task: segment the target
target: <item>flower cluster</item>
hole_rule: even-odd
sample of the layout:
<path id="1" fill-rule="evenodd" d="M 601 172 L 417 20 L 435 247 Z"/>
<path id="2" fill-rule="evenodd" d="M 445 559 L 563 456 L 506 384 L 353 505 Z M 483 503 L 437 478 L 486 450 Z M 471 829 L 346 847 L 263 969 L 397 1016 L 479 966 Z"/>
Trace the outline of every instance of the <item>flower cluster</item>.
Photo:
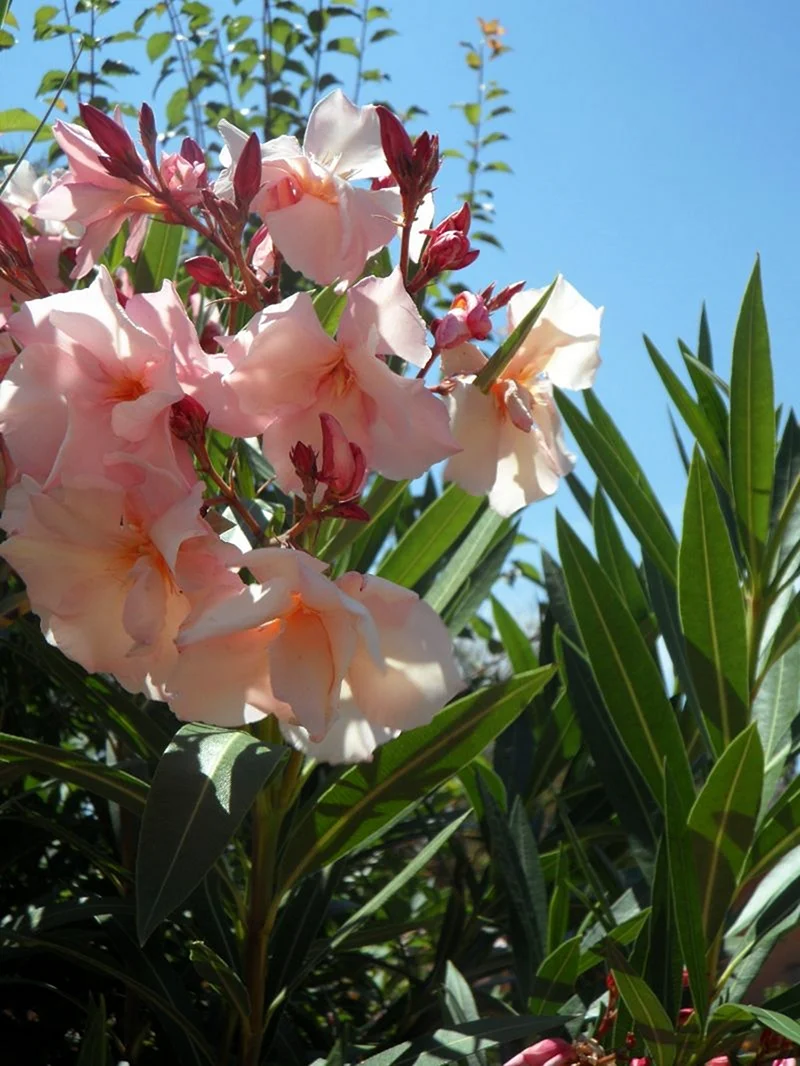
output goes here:
<path id="1" fill-rule="evenodd" d="M 222 172 L 212 184 L 202 152 L 192 140 L 159 159 L 153 113 L 143 105 L 139 121 L 142 155 L 120 120 L 84 105 L 84 126 L 60 122 L 53 129 L 70 169 L 44 182 L 22 163 L 0 202 L 0 337 L 8 356 L 0 389 L 0 421 L 7 472 L 2 555 L 21 575 L 47 638 L 90 671 L 113 673 L 125 687 L 167 700 L 178 717 L 238 726 L 273 714 L 291 743 L 323 759 L 368 759 L 376 746 L 403 729 L 426 722 L 461 687 L 448 633 L 437 615 L 412 592 L 371 576 L 350 572 L 331 579 L 313 551 L 315 531 L 324 520 L 369 520 L 359 496 L 371 471 L 394 480 L 417 478 L 444 461 L 444 475 L 506 515 L 550 492 L 570 466 L 552 396 L 553 385 L 585 389 L 597 370 L 600 313 L 560 279 L 543 313 L 505 370 L 485 393 L 472 383 L 487 357 L 472 343 L 490 337 L 492 313 L 507 306 L 511 329 L 542 294 L 518 285 L 457 295 L 448 314 L 431 322 L 432 346 L 417 304 L 428 283 L 475 260 L 467 205 L 433 226 L 431 188 L 439 165 L 438 140 L 425 133 L 413 143 L 391 113 L 372 107 L 357 108 L 338 90 L 315 106 L 302 144 L 286 135 L 265 143 L 223 122 Z M 205 244 L 185 265 L 191 279 L 222 294 L 212 317 L 196 322 L 198 291 L 185 302 L 170 280 L 156 292 L 139 292 L 101 263 L 106 245 L 125 226 L 127 256 L 139 255 L 150 218 L 190 228 Z M 232 477 L 238 439 L 256 438 L 279 489 L 294 499 L 294 521 L 282 534 L 266 531 Z M 337 300 L 334 328 L 310 292 L 281 293 L 284 262 Z M 400 233 L 400 264 L 387 276 L 364 276 L 365 263 Z M 425 375 L 440 354 L 444 380 L 429 388 Z M 212 458 L 209 441 L 229 441 L 227 462 Z M 94 273 L 87 287 L 68 290 L 69 280 Z M 218 308 L 229 308 L 227 334 Z"/>

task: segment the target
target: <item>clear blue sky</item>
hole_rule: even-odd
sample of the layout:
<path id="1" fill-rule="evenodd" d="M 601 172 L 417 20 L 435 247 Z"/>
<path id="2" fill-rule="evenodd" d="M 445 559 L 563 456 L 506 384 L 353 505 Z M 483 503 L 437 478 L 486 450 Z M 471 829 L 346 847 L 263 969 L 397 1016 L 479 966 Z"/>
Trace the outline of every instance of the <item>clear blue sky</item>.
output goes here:
<path id="1" fill-rule="evenodd" d="M 602 348 L 604 361 L 595 388 L 634 448 L 675 522 L 679 523 L 684 480 L 667 421 L 665 397 L 640 341 L 644 330 L 677 368 L 675 338 L 679 335 L 694 346 L 701 300 L 707 301 L 718 366 L 726 373 L 737 308 L 757 250 L 761 254 L 779 397 L 787 406 L 798 401 L 797 339 L 800 334 L 800 265 L 797 257 L 800 181 L 800 5 L 794 0 L 772 0 L 765 6 L 739 0 L 676 0 L 664 5 L 634 0 L 398 0 L 387 2 L 400 35 L 376 46 L 368 61 L 391 73 L 392 82 L 379 88 L 399 108 L 415 102 L 430 111 L 425 124 L 441 133 L 443 145 L 461 147 L 467 125 L 450 103 L 472 98 L 475 77 L 465 67 L 458 40 L 477 37 L 476 16 L 501 20 L 511 51 L 491 66 L 516 111 L 499 125 L 511 138 L 495 147 L 514 170 L 513 176 L 494 174 L 498 230 L 506 252 L 484 251 L 470 274 L 473 285 L 522 279 L 541 287 L 559 270 L 592 302 L 606 306 Z M 0 107 L 32 106 L 34 86 L 47 66 L 58 65 L 58 45 L 25 44 L 1 54 Z M 523 529 L 553 548 L 553 506 L 544 503 L 528 510 Z M 441 215 L 454 207 L 453 196 L 466 183 L 458 161 L 448 161 L 440 182 Z M 12 8 L 23 23 L 30 21 L 35 5 L 15 0 Z M 131 21 L 144 2 L 121 0 L 122 21 Z M 565 487 L 556 501 L 583 531 Z M 129 82 L 152 101 L 151 77 Z M 575 472 L 591 481 L 585 462 Z M 347 67 L 345 89 L 352 84 L 352 67 Z"/>

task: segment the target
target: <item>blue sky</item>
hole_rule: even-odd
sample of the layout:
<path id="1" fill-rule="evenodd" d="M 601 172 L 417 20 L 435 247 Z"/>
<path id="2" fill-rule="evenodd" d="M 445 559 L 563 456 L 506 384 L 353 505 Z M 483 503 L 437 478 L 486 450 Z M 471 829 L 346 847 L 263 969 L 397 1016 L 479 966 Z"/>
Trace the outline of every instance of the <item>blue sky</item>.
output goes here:
<path id="1" fill-rule="evenodd" d="M 718 367 L 727 374 L 732 334 L 739 302 L 757 250 L 761 254 L 779 400 L 795 405 L 798 397 L 797 338 L 800 333 L 798 242 L 800 175 L 800 66 L 797 62 L 800 7 L 794 0 L 771 0 L 768 6 L 740 0 L 675 0 L 665 5 L 633 0 L 560 0 L 549 3 L 509 0 L 389 0 L 397 36 L 376 46 L 369 60 L 392 75 L 380 92 L 401 108 L 413 102 L 428 109 L 427 127 L 438 130 L 445 146 L 460 148 L 468 128 L 451 103 L 472 98 L 475 77 L 465 66 L 459 40 L 477 38 L 476 16 L 501 20 L 511 51 L 491 66 L 493 76 L 508 90 L 514 111 L 499 126 L 511 139 L 494 147 L 515 173 L 493 175 L 498 232 L 506 251 L 485 250 L 469 275 L 474 287 L 525 278 L 531 286 L 544 286 L 559 270 L 592 302 L 606 307 L 597 392 L 628 438 L 676 523 L 680 521 L 684 477 L 670 434 L 664 395 L 640 339 L 645 331 L 677 368 L 675 338 L 679 335 L 694 346 L 701 301 L 707 302 Z M 60 64 L 57 44 L 24 44 L 1 55 L 0 107 L 33 106 L 34 87 L 45 68 Z M 530 507 L 522 528 L 553 549 L 553 503 Z M 441 216 L 451 210 L 466 179 L 457 161 L 447 161 L 440 183 Z M 584 532 L 565 487 L 555 501 Z M 152 79 L 145 75 L 128 86 L 152 101 Z M 132 21 L 144 3 L 122 0 L 121 21 Z M 35 6 L 15 0 L 12 8 L 24 24 Z M 580 461 L 576 473 L 591 481 L 587 465 Z"/>

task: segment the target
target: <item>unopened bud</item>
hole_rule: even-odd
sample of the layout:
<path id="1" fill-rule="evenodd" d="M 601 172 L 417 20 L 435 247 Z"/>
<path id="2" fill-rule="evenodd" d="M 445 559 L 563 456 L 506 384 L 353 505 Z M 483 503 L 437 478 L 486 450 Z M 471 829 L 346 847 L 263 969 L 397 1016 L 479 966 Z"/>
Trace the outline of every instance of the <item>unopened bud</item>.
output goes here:
<path id="1" fill-rule="evenodd" d="M 157 150 L 157 128 L 153 111 L 151 107 L 145 102 L 141 105 L 139 113 L 139 132 L 142 145 L 148 158 L 152 162 L 155 158 Z"/>
<path id="2" fill-rule="evenodd" d="M 471 248 L 468 237 L 456 230 L 434 237 L 425 248 L 423 255 L 423 263 L 429 276 L 434 277 L 448 270 L 455 270 L 465 268 L 475 261 L 479 254 L 479 250 Z"/>
<path id="3" fill-rule="evenodd" d="M 380 105 L 376 108 L 378 115 L 380 127 L 381 143 L 388 166 L 401 188 L 405 186 L 414 173 L 414 147 L 408 134 L 400 120 L 386 107 Z"/>
<path id="4" fill-rule="evenodd" d="M 578 1057 L 573 1045 L 560 1038 L 548 1038 L 538 1042 L 523 1051 L 504 1064 L 504 1066 L 566 1066 L 577 1061 Z"/>
<path id="5" fill-rule="evenodd" d="M 489 313 L 481 296 L 466 291 L 459 294 L 454 300 L 448 313 L 434 325 L 432 324 L 437 347 L 442 350 L 455 347 L 460 344 L 474 339 L 483 340 L 491 333 L 492 326 Z"/>
<path id="6" fill-rule="evenodd" d="M 349 500 L 359 494 L 366 476 L 366 462 L 364 454 L 359 446 L 349 441 L 340 424 L 332 415 L 323 412 L 320 416 L 322 436 L 322 467 L 319 474 L 319 480 L 326 483 L 329 488 L 325 499 Z"/>
<path id="7" fill-rule="evenodd" d="M 508 285 L 499 291 L 496 296 L 488 295 L 484 295 L 484 299 L 490 312 L 493 312 L 507 305 L 511 298 L 524 290 L 526 283 L 524 280 Z"/>
<path id="8" fill-rule="evenodd" d="M 317 454 L 308 444 L 299 441 L 290 449 L 289 458 L 302 484 L 304 494 L 309 497 L 313 497 L 318 479 L 317 462 Z"/>
<path id="9" fill-rule="evenodd" d="M 325 516 L 358 521 L 369 521 L 371 516 L 364 508 L 352 501 L 345 501 L 347 502 L 337 503 L 325 510 Z"/>
<path id="10" fill-rule="evenodd" d="M 251 133 L 236 165 L 233 182 L 236 204 L 245 212 L 261 186 L 261 149 L 258 137 L 255 133 Z"/>
<path id="11" fill-rule="evenodd" d="M 217 288 L 229 292 L 232 284 L 217 261 L 212 256 L 201 255 L 187 259 L 184 265 L 187 272 L 194 280 L 203 285 Z"/>
<path id="12" fill-rule="evenodd" d="M 133 140 L 125 129 L 110 117 L 91 105 L 81 103 L 79 107 L 82 119 L 98 146 L 112 160 L 126 165 L 130 177 L 142 174 L 144 170 L 143 163 L 136 150 Z"/>
<path id="13" fill-rule="evenodd" d="M 23 229 L 20 221 L 1 199 L 0 202 L 0 248 L 12 254 L 19 264 L 32 265 L 28 248 Z"/>
<path id="14" fill-rule="evenodd" d="M 193 164 L 202 164 L 206 162 L 205 155 L 199 144 L 192 137 L 187 137 L 183 139 L 180 150 L 180 155 L 189 162 Z"/>
<path id="15" fill-rule="evenodd" d="M 170 407 L 170 430 L 176 438 L 186 441 L 191 445 L 204 440 L 206 427 L 208 420 L 208 413 L 200 403 L 191 396 L 186 395 Z"/>

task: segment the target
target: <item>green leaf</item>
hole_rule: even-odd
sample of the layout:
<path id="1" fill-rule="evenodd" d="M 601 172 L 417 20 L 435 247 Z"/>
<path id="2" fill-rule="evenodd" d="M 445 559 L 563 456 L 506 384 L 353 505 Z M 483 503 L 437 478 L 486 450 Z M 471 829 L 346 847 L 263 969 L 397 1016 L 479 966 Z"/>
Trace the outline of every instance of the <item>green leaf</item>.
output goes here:
<path id="1" fill-rule="evenodd" d="M 615 945 L 608 945 L 608 952 L 620 996 L 631 1015 L 649 1050 L 655 1066 L 671 1066 L 677 1051 L 673 1024 L 661 1003 L 642 977 L 636 973 Z"/>
<path id="2" fill-rule="evenodd" d="M 727 408 L 712 374 L 707 367 L 698 361 L 689 350 L 679 340 L 679 346 L 685 366 L 694 386 L 700 406 L 726 457 L 726 476 L 721 480 L 726 484 L 728 480 L 727 461 L 727 452 L 729 433 L 728 425 L 729 419 Z"/>
<path id="3" fill-rule="evenodd" d="M 289 750 L 284 747 L 270 748 L 248 733 L 192 723 L 181 728 L 167 748 L 156 769 L 142 823 L 136 866 L 137 931 L 143 944 L 161 920 L 188 896 L 227 844 L 261 788 L 277 770 Z"/>
<path id="4" fill-rule="evenodd" d="M 703 302 L 701 313 L 697 350 L 697 355 L 700 362 L 709 369 L 713 370 L 713 358 L 712 345 L 706 306 Z"/>
<path id="5" fill-rule="evenodd" d="M 468 580 L 486 552 L 492 545 L 499 532 L 508 525 L 508 520 L 503 518 L 490 509 L 486 509 L 472 528 L 469 535 L 453 555 L 443 570 L 440 571 L 433 585 L 423 598 L 441 615 L 457 594 L 464 582 Z"/>
<path id="6" fill-rule="evenodd" d="M 236 1010 L 245 1029 L 249 1029 L 251 1022 L 251 1006 L 248 991 L 237 973 L 207 945 L 199 941 L 194 941 L 189 944 L 189 958 L 202 979 L 216 987 L 230 1006 Z"/>
<path id="7" fill-rule="evenodd" d="M 610 438 L 593 425 L 563 393 L 556 390 L 556 400 L 564 419 L 603 487 L 621 515 L 646 552 L 674 585 L 676 578 L 677 546 L 674 535 L 651 489 L 638 468 L 634 469 L 625 461 L 625 454 L 615 437 Z"/>
<path id="8" fill-rule="evenodd" d="M 677 1017 L 682 1001 L 682 978 L 683 962 L 675 913 L 676 907 L 683 905 L 683 895 L 676 901 L 674 897 L 674 886 L 669 874 L 668 842 L 663 834 L 658 847 L 652 878 L 650 917 L 641 935 L 643 941 L 642 948 L 646 942 L 646 959 L 642 966 L 643 976 L 671 1017 Z M 702 1020 L 705 1016 L 704 1001 L 698 1014 Z M 640 946 L 638 941 L 633 954 L 638 954 Z"/>
<path id="9" fill-rule="evenodd" d="M 747 877 L 748 881 L 764 875 L 784 855 L 800 843 L 800 777 L 795 777 L 771 809 L 757 833 L 748 862 Z"/>
<path id="10" fill-rule="evenodd" d="M 52 140 L 52 133 L 48 127 L 40 127 L 40 121 L 33 113 L 21 108 L 13 108 L 0 112 L 0 133 L 28 132 L 38 131 L 35 140 Z"/>
<path id="11" fill-rule="evenodd" d="M 559 634 L 556 640 L 556 654 L 571 704 L 580 725 L 582 735 L 598 770 L 601 781 L 623 826 L 646 847 L 654 848 L 656 837 L 651 815 L 652 803 L 645 783 L 639 770 L 619 736 L 609 713 L 598 691 L 587 662 L 573 646 Z"/>
<path id="12" fill-rule="evenodd" d="M 500 601 L 492 597 L 492 608 L 494 621 L 512 667 L 515 673 L 536 669 L 539 665 L 537 656 L 533 648 L 531 638 L 527 636 L 518 623 Z"/>
<path id="13" fill-rule="evenodd" d="M 757 258 L 744 298 L 735 331 L 731 378 L 730 447 L 731 480 L 736 513 L 743 531 L 745 552 L 755 573 L 759 570 L 768 534 L 775 454 L 775 423 L 772 370 L 769 339 L 761 285 L 760 260 Z"/>
<path id="14" fill-rule="evenodd" d="M 598 486 L 593 502 L 592 518 L 598 561 L 614 584 L 641 629 L 646 633 L 652 628 L 650 621 L 650 610 L 639 575 L 632 559 L 626 549 L 602 489 Z"/>
<path id="15" fill-rule="evenodd" d="M 591 667 L 619 735 L 639 768 L 657 803 L 661 805 L 663 789 L 663 758 L 667 756 L 682 796 L 693 795 L 692 776 L 675 714 L 665 694 L 658 669 L 637 625 L 604 572 L 563 518 L 557 514 L 558 543 L 571 602 Z"/>
<path id="16" fill-rule="evenodd" d="M 773 796 L 786 764 L 792 745 L 791 726 L 800 711 L 800 644 L 794 644 L 770 668 L 760 686 L 753 704 L 752 719 L 756 722 L 764 751 L 764 781 L 762 798 L 764 809 Z"/>
<path id="17" fill-rule="evenodd" d="M 378 576 L 412 589 L 442 558 L 467 527 L 484 502 L 481 498 L 469 495 L 457 485 L 451 483 L 438 498 L 427 508 L 400 539 L 395 548 L 389 552 L 378 569 Z"/>
<path id="18" fill-rule="evenodd" d="M 711 479 L 699 452 L 695 448 L 689 477 L 678 565 L 679 606 L 689 665 L 714 749 L 719 755 L 747 724 L 749 703 L 748 658 L 745 611 L 738 571 L 724 520 Z"/>
<path id="19" fill-rule="evenodd" d="M 65 750 L 0 732 L 0 761 L 7 757 L 14 761 L 20 758 L 28 760 L 37 773 L 79 786 L 94 794 L 101 796 L 137 814 L 143 811 L 148 792 L 148 786 L 137 778 L 123 771 L 114 769 L 104 764 L 90 759 L 78 752 Z"/>
<path id="20" fill-rule="evenodd" d="M 107 1066 L 110 1060 L 108 1040 L 106 1030 L 106 1012 L 104 999 L 101 995 L 96 1003 L 90 996 L 87 1014 L 87 1025 L 81 1039 L 79 1053 L 74 1066 Z"/>
<path id="21" fill-rule="evenodd" d="M 514 719 L 552 676 L 553 670 L 545 667 L 460 698 L 439 713 L 429 725 L 409 731 L 378 749 L 372 762 L 351 767 L 297 817 L 282 862 L 282 881 L 287 885 L 358 847 L 394 821 L 432 790 L 468 764 Z"/>
<path id="22" fill-rule="evenodd" d="M 497 1018 L 488 1018 L 436 1030 L 431 1036 L 402 1043 L 363 1060 L 360 1066 L 441 1066 L 446 1063 L 462 1061 L 467 1055 L 492 1049 L 510 1041 L 527 1039 L 550 1029 L 557 1029 L 568 1019 L 561 1017 L 535 1017 L 522 1015 Z"/>
<path id="23" fill-rule="evenodd" d="M 162 56 L 170 47 L 175 37 L 172 32 L 165 31 L 154 33 L 148 38 L 146 48 L 147 55 L 151 62 L 154 62 Z"/>
<path id="24" fill-rule="evenodd" d="M 695 401 L 681 381 L 645 334 L 644 342 L 651 359 L 672 401 L 689 429 L 704 452 L 710 466 L 724 484 L 728 482 L 728 465 L 720 440 L 699 403 Z"/>
<path id="25" fill-rule="evenodd" d="M 347 302 L 346 295 L 337 293 L 333 286 L 327 286 L 316 293 L 312 300 L 314 308 L 321 325 L 327 334 L 332 337 L 335 335 L 338 325 Z"/>
<path id="26" fill-rule="evenodd" d="M 729 745 L 714 766 L 689 815 L 688 822 L 690 844 L 700 892 L 701 915 L 707 944 L 710 945 L 719 932 L 743 871 L 746 857 L 752 843 L 761 800 L 763 773 L 763 755 L 756 725 L 752 724 Z"/>
<path id="27" fill-rule="evenodd" d="M 446 965 L 444 981 L 444 1009 L 448 1022 L 458 1025 L 479 1020 L 479 1014 L 477 1010 L 474 997 L 467 981 L 452 961 L 448 960 Z M 479 1050 L 474 1054 L 467 1055 L 463 1060 L 467 1066 L 488 1066 L 488 1060 L 483 1050 Z"/>
<path id="28" fill-rule="evenodd" d="M 685 801 L 677 792 L 667 763 L 665 777 L 665 795 L 664 800 L 666 844 L 675 920 L 682 956 L 687 969 L 693 1002 L 703 1025 L 707 1015 L 709 998 L 706 956 L 706 941 L 703 926 L 699 884 L 690 846 L 686 818 Z"/>
<path id="29" fill-rule="evenodd" d="M 367 536 L 376 521 L 405 493 L 408 486 L 408 481 L 391 481 L 378 476 L 375 480 L 365 500 L 360 501 L 370 516 L 370 522 L 365 525 L 355 522 L 349 522 L 321 547 L 318 553 L 319 557 L 327 562 L 331 562 L 339 558 L 348 546 Z"/>
<path id="30" fill-rule="evenodd" d="M 800 1044 L 800 1022 L 787 1017 L 775 1011 L 747 1004 L 740 1006 L 757 1020 L 770 1029 L 796 1044 Z"/>
<path id="31" fill-rule="evenodd" d="M 533 995 L 529 1003 L 529 1009 L 534 1014 L 555 1013 L 572 996 L 578 976 L 582 937 L 576 936 L 559 945 L 555 950 L 544 959 L 537 970 Z"/>
<path id="32" fill-rule="evenodd" d="M 474 380 L 474 385 L 486 394 L 489 390 L 492 384 L 508 365 L 540 317 L 558 281 L 558 276 L 546 290 L 531 310 L 527 313 L 516 327 L 481 369 Z"/>
<path id="33" fill-rule="evenodd" d="M 183 227 L 164 223 L 156 220 L 151 220 L 145 241 L 136 263 L 134 274 L 134 286 L 137 292 L 154 292 L 160 289 L 164 280 L 173 280 L 176 275 L 184 234 Z"/>

